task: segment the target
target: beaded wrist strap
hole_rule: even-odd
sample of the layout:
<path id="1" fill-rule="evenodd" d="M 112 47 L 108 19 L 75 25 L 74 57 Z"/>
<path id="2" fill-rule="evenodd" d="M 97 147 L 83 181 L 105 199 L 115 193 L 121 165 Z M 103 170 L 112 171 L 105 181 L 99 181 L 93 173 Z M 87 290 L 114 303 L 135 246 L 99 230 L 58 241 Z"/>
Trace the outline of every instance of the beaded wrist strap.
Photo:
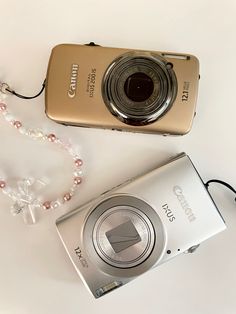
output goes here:
<path id="1" fill-rule="evenodd" d="M 26 129 L 22 122 L 15 118 L 9 111 L 5 100 L 7 96 L 6 94 L 0 91 L 0 112 L 7 122 L 12 126 L 18 130 L 20 134 L 25 135 L 35 140 L 44 141 L 48 141 L 66 151 L 70 155 L 73 160 L 74 167 L 73 172 L 72 182 L 71 186 L 66 193 L 54 200 L 42 200 L 35 195 L 35 186 L 46 184 L 41 180 L 37 180 L 32 178 L 28 178 L 18 181 L 16 189 L 9 186 L 6 178 L 0 176 L 0 190 L 14 201 L 11 207 L 12 214 L 15 215 L 22 213 L 24 222 L 28 224 L 32 224 L 36 222 L 36 209 L 48 210 L 57 208 L 72 198 L 82 181 L 82 173 L 81 168 L 83 161 L 73 149 L 71 145 L 62 140 L 53 133 L 48 134 L 41 130 Z"/>

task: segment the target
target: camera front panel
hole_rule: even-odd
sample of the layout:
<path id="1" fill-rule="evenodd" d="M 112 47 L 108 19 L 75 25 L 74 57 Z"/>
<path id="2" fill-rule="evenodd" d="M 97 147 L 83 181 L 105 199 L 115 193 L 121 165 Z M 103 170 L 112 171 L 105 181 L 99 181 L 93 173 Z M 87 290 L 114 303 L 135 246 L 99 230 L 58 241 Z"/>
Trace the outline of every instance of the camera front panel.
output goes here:
<path id="1" fill-rule="evenodd" d="M 196 170 L 186 154 L 181 154 L 163 165 L 141 176 L 134 178 L 115 188 L 61 218 L 57 222 L 57 228 L 62 241 L 75 267 L 84 283 L 96 298 L 131 281 L 148 270 L 169 260 L 177 255 L 186 251 L 225 229 L 225 224 Z"/>
<path id="2" fill-rule="evenodd" d="M 193 56 L 187 55 L 113 48 L 107 48 L 96 46 L 66 45 L 59 45 L 53 49 L 49 64 L 46 83 L 46 114 L 54 120 L 65 124 L 89 127 L 96 127 L 149 133 L 184 134 L 190 130 L 195 110 L 197 94 L 199 70 L 198 60 Z"/>

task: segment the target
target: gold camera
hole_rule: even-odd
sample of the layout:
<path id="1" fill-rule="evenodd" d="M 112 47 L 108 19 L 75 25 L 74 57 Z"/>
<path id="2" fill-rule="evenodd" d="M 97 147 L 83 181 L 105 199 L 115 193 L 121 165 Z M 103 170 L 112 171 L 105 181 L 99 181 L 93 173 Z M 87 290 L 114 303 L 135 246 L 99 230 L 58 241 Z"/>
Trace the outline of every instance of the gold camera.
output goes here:
<path id="1" fill-rule="evenodd" d="M 60 123 L 85 127 L 91 127 L 138 132 L 183 135 L 191 129 L 192 121 L 195 114 L 199 75 L 199 63 L 197 57 L 187 54 L 183 54 L 102 47 L 91 43 L 87 45 L 63 44 L 53 47 L 48 68 L 46 82 L 46 114 L 53 120 Z"/>

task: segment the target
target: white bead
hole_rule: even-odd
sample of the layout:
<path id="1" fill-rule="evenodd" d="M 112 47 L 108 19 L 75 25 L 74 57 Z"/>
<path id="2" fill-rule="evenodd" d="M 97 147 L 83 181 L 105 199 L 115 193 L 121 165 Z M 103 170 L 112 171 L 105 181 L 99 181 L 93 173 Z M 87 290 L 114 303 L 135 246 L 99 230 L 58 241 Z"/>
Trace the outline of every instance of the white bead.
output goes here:
<path id="1" fill-rule="evenodd" d="M 68 149 L 71 148 L 71 142 L 68 140 L 62 139 L 58 140 L 60 141 L 61 145 L 64 145 L 62 146 Z"/>
<path id="2" fill-rule="evenodd" d="M 74 184 L 73 187 L 74 191 L 76 191 L 79 187 L 79 185 L 78 184 Z"/>
<path id="3" fill-rule="evenodd" d="M 12 191 L 11 191 L 7 193 L 8 197 L 13 198 L 11 199 L 15 199 L 15 193 Z"/>
<path id="4" fill-rule="evenodd" d="M 14 118 L 11 114 L 7 113 L 4 117 L 6 120 L 7 121 L 9 122 L 14 120 Z"/>
<path id="5" fill-rule="evenodd" d="M 34 138 L 35 136 L 35 131 L 33 130 L 29 130 L 28 133 L 30 137 Z"/>
<path id="6" fill-rule="evenodd" d="M 5 116 L 9 114 L 8 110 L 4 110 L 3 112 L 2 110 L 2 114 L 4 117 L 5 119 Z"/>
<path id="7" fill-rule="evenodd" d="M 58 208 L 60 205 L 60 203 L 56 201 L 54 202 L 52 202 L 51 205 L 52 208 Z"/>
<path id="8" fill-rule="evenodd" d="M 36 182 L 39 186 L 41 188 L 47 185 L 47 183 L 48 185 L 50 181 L 49 180 L 47 177 L 42 177 L 41 179 L 37 179 Z"/>
<path id="9" fill-rule="evenodd" d="M 63 198 L 59 198 L 53 203 L 56 203 L 58 207 L 61 206 L 64 202 Z"/>
<path id="10" fill-rule="evenodd" d="M 78 177 L 76 176 L 81 176 L 82 174 L 82 170 L 76 170 L 75 172 L 74 170 L 74 174 L 73 172 L 74 176 Z"/>
<path id="11" fill-rule="evenodd" d="M 3 193 L 7 195 L 11 193 L 12 191 L 13 190 L 9 187 L 4 187 L 6 188 L 1 189 Z"/>
<path id="12" fill-rule="evenodd" d="M 73 149 L 74 148 L 69 147 L 65 147 L 66 150 L 67 148 L 68 153 L 74 158 L 72 159 L 77 159 L 75 158 L 77 154 L 75 152 Z"/>
<path id="13" fill-rule="evenodd" d="M 24 179 L 24 182 L 29 186 L 31 186 L 35 181 L 36 180 L 32 177 Z"/>
<path id="14" fill-rule="evenodd" d="M 63 145 L 63 141 L 62 143 L 61 139 L 57 138 L 55 141 L 55 143 L 60 144 L 58 145 Z"/>
<path id="15" fill-rule="evenodd" d="M 76 154 L 74 154 L 73 157 L 74 160 L 80 159 L 80 157 Z"/>
<path id="16" fill-rule="evenodd" d="M 35 130 L 36 136 L 40 137 L 44 136 L 44 134 L 42 130 L 38 129 Z"/>
<path id="17" fill-rule="evenodd" d="M 0 92 L 0 100 L 5 100 L 7 98 L 7 94 Z"/>
<path id="18" fill-rule="evenodd" d="M 75 184 L 70 188 L 70 192 L 74 193 L 76 190 L 78 186 Z"/>
<path id="19" fill-rule="evenodd" d="M 26 135 L 27 131 L 24 127 L 20 127 L 22 128 L 19 128 L 19 132 L 24 135 Z"/>

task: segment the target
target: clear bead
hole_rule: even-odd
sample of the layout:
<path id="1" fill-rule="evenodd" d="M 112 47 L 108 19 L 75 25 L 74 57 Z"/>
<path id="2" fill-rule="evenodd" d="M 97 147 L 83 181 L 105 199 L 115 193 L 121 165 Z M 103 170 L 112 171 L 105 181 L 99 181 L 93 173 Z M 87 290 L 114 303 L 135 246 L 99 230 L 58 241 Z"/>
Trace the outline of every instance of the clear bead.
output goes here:
<path id="1" fill-rule="evenodd" d="M 10 187 L 6 187 L 2 189 L 2 192 L 7 195 L 12 192 L 12 189 Z"/>
<path id="2" fill-rule="evenodd" d="M 51 207 L 55 209 L 59 207 L 60 205 L 60 203 L 56 201 L 51 203 Z"/>
<path id="3" fill-rule="evenodd" d="M 15 216 L 21 212 L 22 208 L 19 204 L 20 203 L 16 203 L 12 205 L 11 208 L 11 213 L 14 217 Z"/>
<path id="4" fill-rule="evenodd" d="M 24 180 L 24 181 L 27 186 L 30 186 L 35 183 L 35 179 L 32 177 L 30 177 Z"/>
<path id="5" fill-rule="evenodd" d="M 74 194 L 76 189 L 73 187 L 71 187 L 69 191 L 69 193 L 72 197 Z"/>
<path id="6" fill-rule="evenodd" d="M 56 208 L 60 206 L 64 203 L 63 199 L 59 198 L 54 202 L 53 203 L 53 208 Z"/>
<path id="7" fill-rule="evenodd" d="M 26 225 L 27 224 L 35 224 L 36 222 L 35 209 L 36 209 L 34 205 L 28 205 L 27 207 L 23 207 L 22 211 L 23 215 L 23 219 Z"/>
<path id="8" fill-rule="evenodd" d="M 19 130 L 20 133 L 24 135 L 25 135 L 27 131 L 26 130 L 24 127 L 21 127 Z"/>
<path id="9" fill-rule="evenodd" d="M 29 136 L 33 138 L 34 139 L 40 139 L 44 137 L 44 133 L 40 130 L 36 129 L 37 130 L 29 130 Z"/>

